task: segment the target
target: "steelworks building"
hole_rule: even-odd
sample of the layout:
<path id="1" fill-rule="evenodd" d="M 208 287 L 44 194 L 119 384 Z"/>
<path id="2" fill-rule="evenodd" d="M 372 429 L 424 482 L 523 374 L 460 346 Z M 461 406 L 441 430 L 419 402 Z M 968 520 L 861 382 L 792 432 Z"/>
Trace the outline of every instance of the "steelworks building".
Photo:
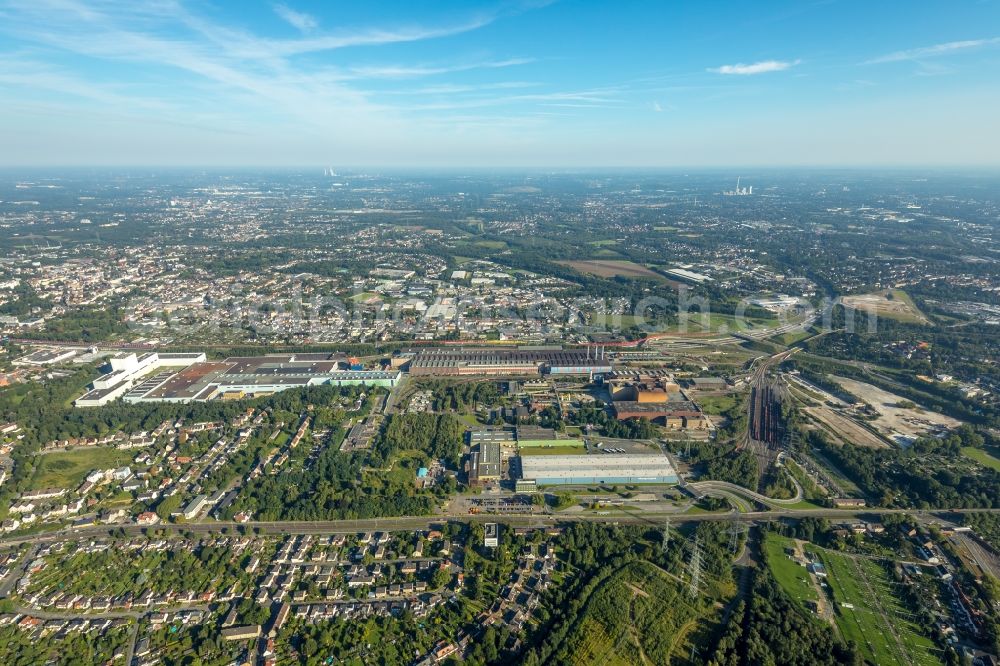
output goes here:
<path id="1" fill-rule="evenodd" d="M 162 373 L 149 378 L 123 397 L 125 402 L 133 403 L 154 402 L 188 402 L 218 399 L 239 399 L 244 397 L 268 395 L 288 389 L 320 385 L 393 387 L 400 378 L 399 370 L 352 370 L 347 362 L 335 354 L 325 353 L 277 354 L 254 357 L 232 357 L 224 361 L 195 363 L 177 373 Z"/>
<path id="2" fill-rule="evenodd" d="M 541 455 L 521 456 L 522 480 L 534 481 L 537 486 L 552 485 L 633 484 L 673 484 L 678 482 L 678 476 L 669 459 L 663 454 L 605 454 L 586 455 Z"/>
<path id="3" fill-rule="evenodd" d="M 430 348 L 415 351 L 409 363 L 409 373 L 414 376 L 514 376 L 537 375 L 584 375 L 609 373 L 612 369 L 610 362 L 584 350 L 540 349 Z"/>

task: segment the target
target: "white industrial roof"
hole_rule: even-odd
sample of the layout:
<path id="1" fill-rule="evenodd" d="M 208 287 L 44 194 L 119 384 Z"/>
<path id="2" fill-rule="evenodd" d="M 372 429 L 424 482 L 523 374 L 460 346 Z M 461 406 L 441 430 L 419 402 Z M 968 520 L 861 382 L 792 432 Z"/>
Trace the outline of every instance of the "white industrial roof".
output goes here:
<path id="1" fill-rule="evenodd" d="M 675 476 L 676 472 L 666 456 L 658 454 L 595 454 L 591 455 L 531 455 L 521 456 L 522 475 L 524 479 L 547 478 L 570 478 L 598 476 L 615 477 L 634 477 Z"/>

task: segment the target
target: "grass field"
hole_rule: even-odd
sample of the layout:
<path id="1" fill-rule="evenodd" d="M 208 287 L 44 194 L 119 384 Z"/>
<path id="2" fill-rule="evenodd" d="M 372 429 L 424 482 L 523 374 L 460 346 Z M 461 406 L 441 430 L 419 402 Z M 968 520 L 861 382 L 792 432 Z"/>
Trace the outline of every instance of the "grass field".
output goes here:
<path id="1" fill-rule="evenodd" d="M 797 331 L 783 334 L 773 340 L 783 345 L 790 346 L 806 338 L 810 337 L 812 333 L 808 331 Z"/>
<path id="2" fill-rule="evenodd" d="M 601 277 L 613 277 L 618 276 L 647 278 L 651 279 L 666 280 L 663 276 L 637 263 L 626 260 L 576 260 L 574 261 L 561 261 L 556 263 L 570 267 L 580 272 L 595 275 Z"/>
<path id="3" fill-rule="evenodd" d="M 821 500 L 828 495 L 794 460 L 786 459 L 784 463 L 785 468 L 792 477 L 802 486 L 805 500 Z"/>
<path id="4" fill-rule="evenodd" d="M 736 406 L 741 397 L 734 394 L 726 394 L 728 395 L 710 396 L 696 396 L 695 401 L 702 409 L 704 413 L 712 415 L 719 415 L 731 409 Z"/>
<path id="5" fill-rule="evenodd" d="M 976 461 L 983 465 L 996 471 L 1000 472 L 1000 458 L 996 457 L 986 450 L 972 447 L 963 447 L 961 450 L 963 455 Z"/>
<path id="6" fill-rule="evenodd" d="M 854 557 L 806 544 L 803 551 L 817 555 L 827 570 L 826 584 L 830 587 L 836 627 L 842 638 L 855 643 L 867 661 L 882 666 L 899 666 L 940 664 L 933 642 L 921 633 L 918 627 L 908 619 L 910 615 L 900 599 L 886 570 L 876 561 L 862 557 Z M 818 599 L 818 594 L 805 567 L 797 563 L 786 554 L 786 549 L 795 550 L 795 542 L 789 538 L 768 534 L 763 544 L 769 568 L 784 591 L 792 598 L 803 604 Z"/>
<path id="7" fill-rule="evenodd" d="M 459 419 L 471 427 L 476 428 L 481 427 L 482 425 L 475 414 L 469 413 L 462 413 L 458 415 Z"/>
<path id="8" fill-rule="evenodd" d="M 815 587 L 810 580 L 806 568 L 795 561 L 785 552 L 786 548 L 794 550 L 794 541 L 789 538 L 767 533 L 764 543 L 769 568 L 784 591 L 792 598 L 802 603 L 806 601 L 816 601 L 818 597 Z"/>
<path id="9" fill-rule="evenodd" d="M 81 483 L 89 472 L 98 469 L 106 469 L 118 467 L 128 464 L 135 453 L 106 447 L 89 447 L 72 451 L 48 453 L 37 456 L 37 466 L 30 483 L 32 489 L 59 487 L 73 489 Z"/>
<path id="10" fill-rule="evenodd" d="M 850 556 L 816 548 L 829 574 L 827 581 L 832 589 L 836 624 L 842 637 L 855 643 L 867 661 L 884 666 L 900 666 L 940 664 L 940 660 L 935 656 L 935 647 L 931 640 L 920 633 L 918 627 L 908 619 L 910 615 L 894 590 L 894 584 L 880 564 L 869 559 Z"/>
<path id="11" fill-rule="evenodd" d="M 590 324 L 597 327 L 606 328 L 614 328 L 627 329 L 636 325 L 644 326 L 651 330 L 655 331 L 668 330 L 667 325 L 656 325 L 642 317 L 638 317 L 634 315 L 622 314 L 608 314 L 595 312 L 590 320 Z"/>

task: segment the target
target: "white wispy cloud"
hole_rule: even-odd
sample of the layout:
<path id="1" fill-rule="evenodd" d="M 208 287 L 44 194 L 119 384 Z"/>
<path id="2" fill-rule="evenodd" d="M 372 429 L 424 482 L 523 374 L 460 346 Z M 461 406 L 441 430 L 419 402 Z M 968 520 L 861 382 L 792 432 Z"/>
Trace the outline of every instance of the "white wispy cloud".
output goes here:
<path id="1" fill-rule="evenodd" d="M 503 60 L 453 64 L 455 65 L 386 65 L 358 66 L 350 69 L 351 78 L 406 78 L 428 76 L 481 69 L 497 69 L 532 63 L 535 59 L 529 58 L 512 58 Z"/>
<path id="2" fill-rule="evenodd" d="M 915 60 L 945 56 L 993 45 L 1000 45 L 1000 36 L 995 38 L 954 41 L 929 46 L 897 51 L 869 60 L 864 64 L 876 64 Z"/>
<path id="3" fill-rule="evenodd" d="M 353 31 L 285 40 L 264 37 L 208 21 L 174 0 L 148 5 L 109 1 L 97 7 L 77 0 L 10 0 L 5 29 L 16 32 L 17 37 L 66 52 L 113 61 L 147 63 L 176 68 L 235 93 L 249 94 L 251 100 L 294 117 L 317 123 L 329 123 L 334 117 L 374 118 L 374 112 L 391 113 L 391 109 L 372 101 L 364 92 L 343 84 L 344 80 L 358 77 L 319 68 L 294 65 L 288 59 L 291 55 L 355 46 L 417 41 L 471 30 L 491 22 L 496 16 L 483 16 L 461 24 L 442 27 L 408 27 L 400 29 L 362 28 Z M 191 31 L 164 37 L 179 24 Z"/>
<path id="4" fill-rule="evenodd" d="M 301 32 L 310 32 L 318 27 L 318 21 L 312 16 L 306 13 L 297 11 L 284 4 L 275 4 L 273 7 L 274 12 L 281 18 Z"/>
<path id="5" fill-rule="evenodd" d="M 724 75 L 753 75 L 781 71 L 786 70 L 800 63 L 800 60 L 788 61 L 768 60 L 749 64 L 742 63 L 738 63 L 730 65 L 725 65 L 715 68 L 710 68 L 708 71 Z"/>
<path id="6" fill-rule="evenodd" d="M 549 103 L 586 108 L 621 104 L 623 91 L 611 88 L 559 91 L 542 82 L 502 81 L 474 84 L 447 80 L 446 75 L 476 69 L 499 70 L 535 62 L 529 57 L 499 58 L 489 53 L 428 63 L 379 63 L 371 50 L 364 51 L 369 62 L 358 62 L 350 47 L 428 40 L 477 29 L 503 17 L 502 10 L 459 18 L 444 16 L 437 25 L 345 28 L 329 33 L 307 16 L 285 12 L 287 5 L 271 5 L 277 14 L 307 34 L 286 39 L 217 21 L 179 0 L 160 0 L 150 4 L 118 0 L 104 0 L 97 4 L 80 0 L 0 0 L 0 35 L 14 35 L 37 58 L 32 69 L 0 73 L 0 85 L 26 92 L 25 100 L 48 101 L 53 93 L 62 93 L 56 106 L 72 110 L 79 103 L 66 97 L 85 101 L 96 117 L 122 109 L 145 112 L 148 122 L 168 123 L 184 118 L 252 132 L 256 126 L 287 127 L 303 135 L 362 144 L 366 137 L 415 136 L 436 119 L 447 117 L 471 127 L 543 123 Z M 433 84 L 405 89 L 389 85 L 364 87 L 364 82 L 397 79 L 415 80 L 445 74 Z M 302 54 L 316 54 L 335 49 L 346 49 L 336 66 L 324 58 L 297 58 Z M 105 69 L 77 68 L 64 54 L 108 64 Z M 120 81 L 114 76 L 116 62 L 143 73 Z"/>
<path id="7" fill-rule="evenodd" d="M 453 95 L 498 90 L 529 88 L 537 87 L 541 85 L 538 81 L 504 81 L 495 83 L 481 84 L 457 84 L 445 83 L 434 85 L 427 85 L 414 88 L 397 88 L 380 91 L 382 95 L 401 96 L 414 96 Z"/>

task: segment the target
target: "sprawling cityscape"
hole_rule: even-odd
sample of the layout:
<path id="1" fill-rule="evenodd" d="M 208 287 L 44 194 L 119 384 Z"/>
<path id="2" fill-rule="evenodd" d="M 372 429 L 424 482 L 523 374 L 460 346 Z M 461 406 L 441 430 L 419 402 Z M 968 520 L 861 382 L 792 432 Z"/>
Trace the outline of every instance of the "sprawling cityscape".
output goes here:
<path id="1" fill-rule="evenodd" d="M 1000 39 L 972 28 L 1000 24 L 995 3 L 777 3 L 748 10 L 733 3 L 620 3 L 515 2 L 361 7 L 260 3 L 0 2 L 0 24 L 12 70 L 0 78 L 0 480 L 0 665 L 231 666 L 547 666 L 997 666 L 1000 662 L 1000 182 L 995 62 Z"/>
<path id="2" fill-rule="evenodd" d="M 992 658 L 999 633 L 1000 409 L 995 310 L 1000 302 L 995 225 L 1000 202 L 941 195 L 972 186 L 961 174 L 915 182 L 838 174 L 767 174 L 768 182 L 732 204 L 722 180 L 665 174 L 463 177 L 340 176 L 340 185 L 313 173 L 192 176 L 167 171 L 164 175 L 16 180 L 4 185 L 2 459 L 2 624 L 11 656 L 85 644 L 89 660 L 134 663 L 341 661 L 363 663 L 509 662 L 603 663 L 638 651 L 653 663 L 690 660 L 695 651 L 723 660 L 730 634 L 753 629 L 759 594 L 811 641 L 829 641 L 839 660 L 905 664 Z M 253 196 L 265 189 L 339 213 L 280 216 Z M 627 618 L 600 615 L 611 603 L 630 605 Z M 222 211 L 211 208 L 224 190 L 232 193 Z M 517 181 L 539 190 L 512 196 Z"/>

